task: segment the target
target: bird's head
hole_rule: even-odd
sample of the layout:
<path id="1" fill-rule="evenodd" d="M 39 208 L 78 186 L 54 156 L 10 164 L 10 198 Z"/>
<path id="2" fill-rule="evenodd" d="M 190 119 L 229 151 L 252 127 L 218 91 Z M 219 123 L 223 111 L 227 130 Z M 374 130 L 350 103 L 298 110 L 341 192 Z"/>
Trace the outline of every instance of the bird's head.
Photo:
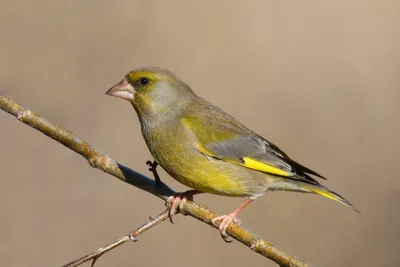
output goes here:
<path id="1" fill-rule="evenodd" d="M 118 83 L 109 89 L 106 94 L 124 99 L 131 102 L 139 116 L 154 115 L 167 112 L 167 111 L 183 105 L 195 96 L 195 95 L 188 85 L 183 82 L 171 72 L 167 70 L 154 67 L 146 67 L 134 70 L 126 74 L 124 78 Z"/>

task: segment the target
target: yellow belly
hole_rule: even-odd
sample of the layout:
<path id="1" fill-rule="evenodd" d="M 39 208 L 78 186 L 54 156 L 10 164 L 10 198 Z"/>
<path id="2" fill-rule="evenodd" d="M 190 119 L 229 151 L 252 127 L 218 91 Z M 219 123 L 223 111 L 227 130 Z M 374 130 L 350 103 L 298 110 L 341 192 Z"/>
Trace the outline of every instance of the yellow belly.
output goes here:
<path id="1" fill-rule="evenodd" d="M 172 162 L 170 161 L 171 157 L 165 157 L 158 155 L 154 155 L 159 164 L 164 168 L 169 175 L 179 182 L 189 187 L 202 192 L 228 196 L 248 196 L 261 193 L 265 191 L 265 187 L 254 178 L 254 175 L 258 176 L 263 174 L 223 161 L 211 158 L 208 158 L 197 151 L 191 151 L 199 155 L 194 155 L 189 153 L 182 157 L 173 157 L 174 158 Z"/>

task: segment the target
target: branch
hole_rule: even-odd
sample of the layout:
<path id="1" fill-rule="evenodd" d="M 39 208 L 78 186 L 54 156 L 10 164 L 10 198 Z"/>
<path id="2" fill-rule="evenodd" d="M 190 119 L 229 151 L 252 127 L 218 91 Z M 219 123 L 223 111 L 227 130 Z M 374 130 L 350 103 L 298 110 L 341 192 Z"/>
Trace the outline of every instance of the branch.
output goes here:
<path id="1" fill-rule="evenodd" d="M 45 120 L 35 113 L 22 107 L 11 99 L 1 94 L 0 95 L 0 109 L 14 116 L 20 121 L 41 132 L 87 159 L 92 167 L 97 168 L 121 180 L 152 194 L 164 200 L 176 192 L 163 183 L 156 187 L 154 180 L 143 175 L 120 164 L 107 155 L 93 147 L 85 141 L 80 139 L 70 132 Z M 268 242 L 242 227 L 232 222 L 227 229 L 227 234 L 254 251 L 272 260 L 281 266 L 305 267 L 309 265 L 301 260 L 278 249 Z M 185 215 L 188 215 L 216 228 L 220 225 L 215 225 L 210 221 L 217 215 L 208 208 L 191 201 L 186 201 L 182 206 L 180 212 Z M 103 252 L 93 259 L 98 258 Z"/>
<path id="2" fill-rule="evenodd" d="M 138 228 L 134 231 L 101 248 L 91 253 L 69 263 L 62 266 L 63 267 L 75 267 L 80 265 L 92 259 L 91 267 L 93 267 L 97 259 L 101 256 L 108 251 L 117 247 L 123 244 L 128 241 L 136 241 L 135 237 L 169 218 L 169 211 L 168 209 L 163 212 L 149 221 Z"/>

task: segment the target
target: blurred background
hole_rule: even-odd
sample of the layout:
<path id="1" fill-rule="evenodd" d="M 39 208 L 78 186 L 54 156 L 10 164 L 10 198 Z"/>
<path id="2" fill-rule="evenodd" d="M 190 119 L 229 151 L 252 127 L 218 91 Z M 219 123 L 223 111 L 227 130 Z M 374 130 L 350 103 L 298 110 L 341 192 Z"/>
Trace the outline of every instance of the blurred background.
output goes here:
<path id="1" fill-rule="evenodd" d="M 190 85 L 200 95 L 230 113 L 259 134 L 276 143 L 295 159 L 328 177 L 324 184 L 343 195 L 360 210 L 361 214 L 320 196 L 278 192 L 268 193 L 250 206 L 239 216 L 245 226 L 283 250 L 317 266 L 400 266 L 400 178 L 398 174 L 400 121 L 400 58 L 399 1 L 348 0 L 332 1 L 136 1 L 50 1 L 4 0 L 0 10 L 0 91 L 54 123 L 63 126 L 120 162 L 149 176 L 145 161 L 152 159 L 142 138 L 135 112 L 129 104 L 103 94 L 133 68 L 151 65 L 170 69 Z M 151 195 L 90 167 L 83 158 L 5 113 L 0 111 L 0 257 L 3 266 L 59 266 L 96 249 L 131 231 L 164 209 L 164 203 Z M 193 266 L 277 266 L 237 242 L 225 244 L 216 230 L 188 217 L 177 216 L 174 224 L 164 223 L 140 236 L 138 243 L 129 243 L 101 257 L 95 266 L 174 266 L 183 264 Z M 221 215 L 240 204 L 241 199 L 202 195 L 195 198 Z M 161 171 L 162 180 L 177 190 L 187 189 Z"/>

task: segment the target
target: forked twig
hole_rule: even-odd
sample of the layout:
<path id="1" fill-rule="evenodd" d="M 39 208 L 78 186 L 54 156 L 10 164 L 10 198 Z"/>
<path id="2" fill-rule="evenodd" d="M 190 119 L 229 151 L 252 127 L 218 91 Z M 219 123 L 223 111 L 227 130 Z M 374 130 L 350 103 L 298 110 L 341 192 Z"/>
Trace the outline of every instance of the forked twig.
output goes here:
<path id="1" fill-rule="evenodd" d="M 136 238 L 137 236 L 153 227 L 158 224 L 168 219 L 169 215 L 168 209 L 155 217 L 151 218 L 151 220 L 138 228 L 134 231 L 124 236 L 105 246 L 100 248 L 95 251 L 80 258 L 64 265 L 61 267 L 75 267 L 80 265 L 90 260 L 92 260 L 91 266 L 93 267 L 97 259 L 107 252 L 129 241 L 137 241 Z"/>

